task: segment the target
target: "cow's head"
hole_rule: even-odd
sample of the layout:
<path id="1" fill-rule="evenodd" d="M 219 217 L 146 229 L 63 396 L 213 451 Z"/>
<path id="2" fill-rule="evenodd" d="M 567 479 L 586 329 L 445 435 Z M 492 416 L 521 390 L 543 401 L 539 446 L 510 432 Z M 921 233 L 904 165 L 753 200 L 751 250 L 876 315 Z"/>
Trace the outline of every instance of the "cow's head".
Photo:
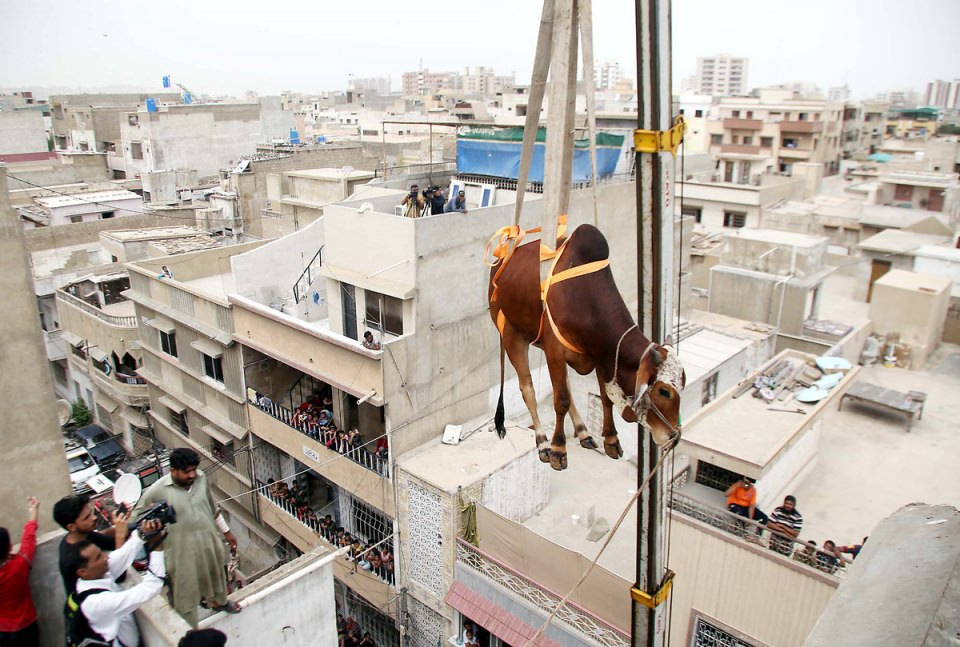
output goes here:
<path id="1" fill-rule="evenodd" d="M 631 406 L 633 414 L 650 433 L 658 446 L 663 446 L 679 440 L 680 428 L 680 394 L 685 385 L 685 373 L 680 363 L 675 349 L 668 344 L 661 346 L 651 345 L 645 353 L 638 368 L 633 400 Z"/>

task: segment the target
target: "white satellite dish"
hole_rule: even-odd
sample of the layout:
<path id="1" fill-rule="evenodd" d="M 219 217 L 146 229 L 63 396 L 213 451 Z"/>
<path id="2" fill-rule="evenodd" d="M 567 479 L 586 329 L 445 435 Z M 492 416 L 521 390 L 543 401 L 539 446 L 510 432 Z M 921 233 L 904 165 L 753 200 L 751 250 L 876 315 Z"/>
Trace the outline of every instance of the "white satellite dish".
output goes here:
<path id="1" fill-rule="evenodd" d="M 138 477 L 133 474 L 122 474 L 115 482 L 113 490 L 113 499 L 117 505 L 123 505 L 130 509 L 139 501 L 142 491 L 142 486 Z"/>
<path id="2" fill-rule="evenodd" d="M 58 399 L 56 402 L 56 410 L 58 417 L 59 423 L 62 426 L 68 423 L 72 415 L 72 406 L 70 402 L 64 399 Z"/>

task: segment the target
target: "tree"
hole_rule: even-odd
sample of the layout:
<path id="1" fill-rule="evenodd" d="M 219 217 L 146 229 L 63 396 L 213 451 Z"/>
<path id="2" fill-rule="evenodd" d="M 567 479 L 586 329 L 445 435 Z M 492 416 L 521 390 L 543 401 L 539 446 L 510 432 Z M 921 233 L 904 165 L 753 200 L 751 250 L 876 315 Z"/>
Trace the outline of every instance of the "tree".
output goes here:
<path id="1" fill-rule="evenodd" d="M 72 403 L 71 416 L 71 420 L 79 427 L 83 427 L 91 423 L 93 417 L 91 411 L 83 400 L 78 398 L 77 400 Z"/>

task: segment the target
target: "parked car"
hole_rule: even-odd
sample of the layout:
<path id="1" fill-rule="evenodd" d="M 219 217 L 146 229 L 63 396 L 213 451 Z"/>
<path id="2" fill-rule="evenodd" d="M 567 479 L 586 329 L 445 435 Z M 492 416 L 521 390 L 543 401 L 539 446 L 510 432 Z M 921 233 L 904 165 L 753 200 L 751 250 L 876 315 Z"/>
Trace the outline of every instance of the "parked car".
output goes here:
<path id="1" fill-rule="evenodd" d="M 128 459 L 126 452 L 118 440 L 97 424 L 92 424 L 73 431 L 75 437 L 87 450 L 101 470 L 106 470 L 115 468 Z"/>
<path id="2" fill-rule="evenodd" d="M 66 455 L 70 476 L 74 491 L 78 493 L 90 491 L 90 487 L 86 485 L 87 481 L 95 477 L 102 472 L 88 451 L 83 447 L 66 448 Z"/>
<path id="3" fill-rule="evenodd" d="M 125 462 L 119 466 L 120 473 L 136 474 L 138 477 L 144 490 L 159 479 L 161 475 L 169 470 L 169 463 L 167 455 L 165 453 L 160 456 L 160 470 L 158 470 L 158 461 L 156 456 L 152 454 Z"/>

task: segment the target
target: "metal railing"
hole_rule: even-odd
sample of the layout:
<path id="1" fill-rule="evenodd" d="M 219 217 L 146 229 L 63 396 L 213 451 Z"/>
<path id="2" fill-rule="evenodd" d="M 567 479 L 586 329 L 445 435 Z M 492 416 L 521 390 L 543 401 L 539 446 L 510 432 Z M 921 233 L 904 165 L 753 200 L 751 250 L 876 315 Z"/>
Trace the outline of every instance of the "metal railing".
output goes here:
<path id="1" fill-rule="evenodd" d="M 563 596 L 540 585 L 461 538 L 457 538 L 457 561 L 484 576 L 548 614 L 556 608 Z M 630 639 L 628 634 L 604 621 L 581 607 L 568 601 L 557 611 L 555 619 L 597 644 L 606 647 L 624 647 L 630 644 Z"/>
<path id="2" fill-rule="evenodd" d="M 333 543 L 336 523 L 325 527 L 321 522 L 323 511 L 318 512 L 309 507 L 271 493 L 268 485 L 257 479 L 256 484 L 260 495 L 267 499 L 297 522 L 309 529 L 321 540 L 333 550 L 340 548 Z M 367 568 L 359 564 L 363 555 L 351 555 L 348 561 L 354 561 L 358 566 L 378 579 L 392 586 L 395 584 L 395 571 L 382 565 L 376 568 Z M 391 555 L 394 552 L 390 543 L 389 547 Z"/>
<path id="3" fill-rule="evenodd" d="M 306 297 L 310 287 L 317 277 L 317 273 L 323 262 L 322 255 L 324 248 L 323 244 L 319 249 L 298 278 L 293 287 L 293 291 L 295 303 L 299 304 Z"/>
<path id="4" fill-rule="evenodd" d="M 710 505 L 682 494 L 675 492 L 668 498 L 670 508 L 674 511 L 727 533 L 748 543 L 767 548 L 771 551 L 814 569 L 838 577 L 844 574 L 849 561 L 820 550 L 811 544 L 768 529 L 754 521 L 725 510 Z"/>
<path id="5" fill-rule="evenodd" d="M 404 175 L 416 175 L 434 173 L 456 172 L 456 162 L 438 162 L 436 163 L 416 163 L 402 166 L 386 167 L 379 166 L 375 170 L 375 177 L 384 179 Z"/>
<path id="6" fill-rule="evenodd" d="M 122 316 L 112 315 L 105 313 L 99 308 L 90 304 L 83 300 L 70 294 L 63 290 L 58 290 L 56 294 L 57 299 L 82 310 L 89 314 L 98 318 L 108 324 L 114 326 L 128 328 L 133 328 L 137 327 L 137 321 L 136 316 Z"/>
<path id="7" fill-rule="evenodd" d="M 248 402 L 270 416 L 306 436 L 324 445 L 355 463 L 382 476 L 388 476 L 388 460 L 368 451 L 365 447 L 369 441 L 358 447 L 345 447 L 335 442 L 328 444 L 330 437 L 330 431 L 324 431 L 318 424 L 297 420 L 297 414 L 284 406 L 273 403 L 263 405 L 249 398 Z"/>
<path id="8" fill-rule="evenodd" d="M 456 178 L 460 181 L 475 184 L 491 185 L 501 189 L 516 191 L 519 183 L 516 179 L 468 174 L 458 174 Z M 597 177 L 597 186 L 602 185 L 635 181 L 635 173 L 620 173 Z M 528 182 L 526 193 L 543 194 L 543 184 L 538 182 Z M 588 188 L 592 185 L 592 180 L 572 183 L 570 187 L 574 190 Z"/>

